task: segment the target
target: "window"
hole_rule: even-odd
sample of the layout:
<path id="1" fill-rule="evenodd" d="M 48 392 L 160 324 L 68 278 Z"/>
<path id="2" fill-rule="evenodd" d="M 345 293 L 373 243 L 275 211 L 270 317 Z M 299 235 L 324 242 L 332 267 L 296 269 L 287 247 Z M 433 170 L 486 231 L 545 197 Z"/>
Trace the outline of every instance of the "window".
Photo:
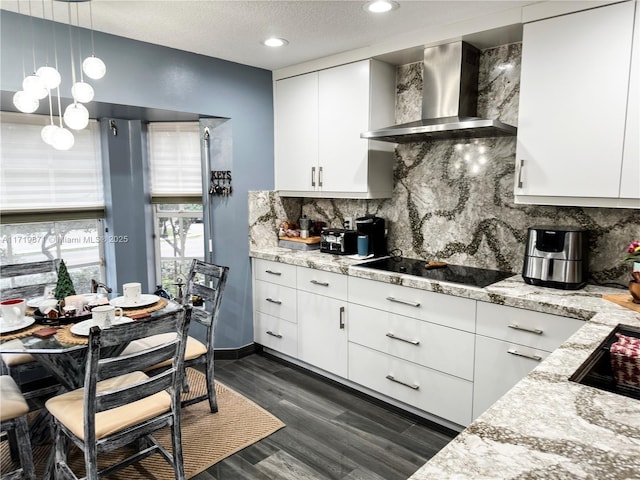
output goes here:
<path id="1" fill-rule="evenodd" d="M 204 231 L 202 203 L 202 172 L 200 154 L 200 141 L 199 124 L 195 122 L 182 122 L 178 123 L 149 123 L 149 158 L 155 229 L 156 277 L 163 287 L 172 296 L 178 295 L 177 281 L 186 277 L 193 259 L 204 259 Z"/>
<path id="2" fill-rule="evenodd" d="M 70 151 L 58 151 L 42 141 L 40 133 L 43 126 L 50 122 L 47 116 L 16 114 L 0 112 L 0 132 L 2 140 L 0 152 L 0 208 L 4 216 L 20 213 L 35 213 L 42 215 L 52 212 L 55 216 L 64 211 L 84 211 L 96 218 L 104 208 L 102 169 L 100 152 L 99 129 L 98 122 L 93 119 L 85 130 L 74 132 L 75 143 Z"/>
<path id="3" fill-rule="evenodd" d="M 0 132 L 2 136 L 0 155 L 0 208 L 2 212 L 0 231 L 0 260 L 3 264 L 24 263 L 53 259 L 63 259 L 68 268 L 77 292 L 89 292 L 91 278 L 104 282 L 103 248 L 99 235 L 103 231 L 100 223 L 104 213 L 103 183 L 98 124 L 94 119 L 85 130 L 74 132 L 75 145 L 70 151 L 57 151 L 42 141 L 40 135 L 41 128 L 50 122 L 48 117 L 0 112 Z M 0 279 L 3 288 L 17 286 L 10 283 L 19 279 Z"/>

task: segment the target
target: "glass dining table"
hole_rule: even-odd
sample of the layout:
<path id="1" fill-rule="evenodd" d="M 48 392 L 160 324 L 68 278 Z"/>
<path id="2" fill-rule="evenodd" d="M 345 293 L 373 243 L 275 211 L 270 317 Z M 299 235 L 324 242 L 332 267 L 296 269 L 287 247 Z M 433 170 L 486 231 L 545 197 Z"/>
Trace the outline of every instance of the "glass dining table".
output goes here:
<path id="1" fill-rule="evenodd" d="M 66 322 L 62 325 L 54 326 L 55 332 L 43 339 L 37 332 L 46 328 L 52 328 L 50 323 L 39 325 L 37 321 L 20 332 L 11 332 L 11 335 L 0 335 L 0 353 L 4 356 L 8 354 L 30 354 L 66 390 L 73 390 L 83 385 L 88 341 L 88 331 L 91 321 L 91 314 L 82 317 L 82 323 Z M 144 307 L 123 308 L 123 316 L 134 321 L 151 318 L 181 308 L 182 305 L 172 300 L 156 297 L 155 302 Z M 87 328 L 73 328 L 85 325 Z M 114 350 L 113 355 L 120 353 Z M 113 304 L 114 300 L 109 301 Z"/>

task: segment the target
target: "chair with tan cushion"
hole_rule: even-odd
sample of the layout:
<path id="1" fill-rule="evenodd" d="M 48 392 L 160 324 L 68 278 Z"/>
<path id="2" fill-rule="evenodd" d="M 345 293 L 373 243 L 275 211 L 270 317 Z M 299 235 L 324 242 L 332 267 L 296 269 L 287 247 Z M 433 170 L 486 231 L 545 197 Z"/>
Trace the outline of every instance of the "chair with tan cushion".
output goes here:
<path id="1" fill-rule="evenodd" d="M 49 399 L 45 404 L 53 423 L 56 478 L 77 478 L 68 465 L 66 459 L 69 438 L 84 454 L 87 480 L 95 480 L 119 470 L 154 453 L 160 453 L 173 468 L 176 479 L 184 479 L 184 472 L 180 425 L 180 401 L 184 359 L 185 341 L 191 316 L 191 307 L 187 306 L 154 318 L 117 325 L 102 330 L 95 325 L 90 331 L 84 387 Z M 124 460 L 98 471 L 97 461 L 98 455 L 129 444 L 137 445 L 140 449 Z M 150 335 L 165 335 L 168 340 L 126 355 L 113 356 L 113 350 Z M 172 429 L 172 454 L 163 448 L 151 434 L 168 425 Z M 150 377 L 143 371 L 153 365 L 169 361 L 169 367 L 158 375 Z"/>
<path id="2" fill-rule="evenodd" d="M 15 434 L 15 438 L 21 467 L 13 472 L 2 472 L 1 480 L 5 480 L 23 478 L 30 480 L 35 480 L 35 471 L 32 456 L 32 452 L 26 415 L 29 411 L 29 407 L 14 379 L 7 375 L 0 376 L 0 430 L 11 435 Z"/>
<path id="3" fill-rule="evenodd" d="M 181 404 L 185 406 L 208 399 L 211 413 L 216 413 L 218 409 L 214 383 L 214 347 L 215 331 L 223 293 L 229 272 L 229 268 L 194 259 L 187 278 L 184 291 L 183 304 L 190 304 L 193 296 L 201 297 L 203 306 L 194 306 L 192 313 L 192 320 L 206 327 L 206 345 L 192 336 L 188 336 L 185 354 L 185 367 L 205 364 L 206 374 L 207 394 L 185 400 Z M 151 337 L 132 342 L 123 353 L 133 352 L 141 348 L 150 346 L 165 339 L 161 337 Z M 163 364 L 154 365 L 151 370 L 167 367 L 167 362 Z M 188 384 L 185 383 L 184 390 L 188 391 Z"/>

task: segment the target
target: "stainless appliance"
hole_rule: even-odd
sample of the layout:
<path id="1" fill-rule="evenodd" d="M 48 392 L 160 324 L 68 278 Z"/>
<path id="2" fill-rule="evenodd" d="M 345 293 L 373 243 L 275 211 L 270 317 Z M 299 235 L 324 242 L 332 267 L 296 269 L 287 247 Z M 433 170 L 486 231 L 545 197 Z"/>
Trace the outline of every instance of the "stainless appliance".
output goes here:
<path id="1" fill-rule="evenodd" d="M 402 257 L 389 257 L 371 261 L 355 265 L 359 267 L 368 268 L 405 275 L 411 275 L 429 279 L 435 281 L 441 281 L 477 287 L 482 288 L 515 275 L 513 272 L 508 272 L 457 265 L 445 264 L 441 267 L 437 268 L 425 268 L 430 262 L 425 260 Z"/>
<path id="2" fill-rule="evenodd" d="M 366 235 L 368 238 L 368 246 L 369 250 L 368 254 L 372 254 L 376 257 L 384 256 L 387 255 L 385 221 L 383 218 L 372 215 L 366 215 L 355 219 L 355 225 L 358 235 Z"/>
<path id="3" fill-rule="evenodd" d="M 320 252 L 344 255 L 355 254 L 357 251 L 357 231 L 353 230 L 340 229 L 324 228 L 321 233 Z"/>
<path id="4" fill-rule="evenodd" d="M 477 118 L 478 83 L 480 51 L 467 43 L 459 41 L 424 49 L 423 75 L 422 120 L 398 125 L 362 133 L 361 138 L 398 143 L 406 143 L 437 139 L 455 139 L 509 136 L 516 136 L 517 128 L 494 119 Z"/>
<path id="5" fill-rule="evenodd" d="M 570 227 L 558 227 L 538 226 L 528 228 L 525 257 L 522 275 L 526 283 L 539 286 L 573 290 L 583 288 L 586 284 L 588 273 L 588 231 L 582 229 Z"/>

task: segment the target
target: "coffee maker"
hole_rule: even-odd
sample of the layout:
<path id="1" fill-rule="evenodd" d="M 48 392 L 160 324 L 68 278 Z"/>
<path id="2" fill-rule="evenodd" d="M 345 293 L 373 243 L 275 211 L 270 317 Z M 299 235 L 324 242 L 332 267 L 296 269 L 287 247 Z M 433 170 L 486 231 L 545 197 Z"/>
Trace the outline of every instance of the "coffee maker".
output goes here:
<path id="1" fill-rule="evenodd" d="M 366 235 L 368 238 L 368 242 L 369 254 L 373 254 L 374 257 L 379 257 L 387 255 L 385 224 L 385 219 L 369 214 L 355 219 L 355 225 L 358 235 Z"/>

